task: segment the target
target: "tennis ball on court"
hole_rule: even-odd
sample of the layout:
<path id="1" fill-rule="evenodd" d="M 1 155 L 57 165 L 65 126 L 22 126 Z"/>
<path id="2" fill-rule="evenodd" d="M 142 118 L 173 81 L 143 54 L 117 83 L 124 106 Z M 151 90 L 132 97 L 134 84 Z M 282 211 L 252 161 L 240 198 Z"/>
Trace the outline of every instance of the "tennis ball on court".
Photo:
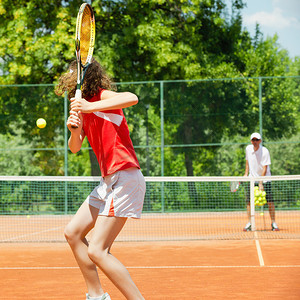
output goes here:
<path id="1" fill-rule="evenodd" d="M 39 118 L 36 122 L 37 127 L 41 128 L 45 128 L 46 126 L 46 120 L 42 118 Z"/>
<path id="2" fill-rule="evenodd" d="M 27 215 L 27 219 L 31 218 L 30 217 L 30 215 Z"/>

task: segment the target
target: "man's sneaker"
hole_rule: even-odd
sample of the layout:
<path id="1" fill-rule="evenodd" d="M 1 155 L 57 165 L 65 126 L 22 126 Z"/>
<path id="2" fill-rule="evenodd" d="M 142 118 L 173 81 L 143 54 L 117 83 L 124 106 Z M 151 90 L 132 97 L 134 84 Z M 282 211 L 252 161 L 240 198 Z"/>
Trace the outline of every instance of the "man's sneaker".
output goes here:
<path id="1" fill-rule="evenodd" d="M 102 296 L 101 300 L 111 300 L 111 299 L 108 293 L 106 293 Z"/>
<path id="2" fill-rule="evenodd" d="M 249 221 L 243 229 L 243 231 L 251 231 L 251 224 Z"/>
<path id="3" fill-rule="evenodd" d="M 272 231 L 279 231 L 279 229 L 276 223 L 277 222 L 272 222 L 271 227 L 272 225 Z"/>
<path id="4" fill-rule="evenodd" d="M 86 300 L 90 299 L 99 300 L 111 300 L 111 299 L 108 293 L 103 294 L 101 297 L 94 298 L 90 297 L 87 293 L 86 296 Z"/>

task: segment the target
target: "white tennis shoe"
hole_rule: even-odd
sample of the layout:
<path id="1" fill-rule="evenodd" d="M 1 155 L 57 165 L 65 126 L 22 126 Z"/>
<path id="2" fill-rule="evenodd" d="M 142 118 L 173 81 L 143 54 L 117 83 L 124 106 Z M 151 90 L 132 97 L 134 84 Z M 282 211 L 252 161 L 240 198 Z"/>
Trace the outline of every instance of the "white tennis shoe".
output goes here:
<path id="1" fill-rule="evenodd" d="M 87 294 L 86 295 L 86 300 L 92 299 L 97 300 L 111 300 L 111 299 L 108 293 L 103 294 L 101 297 L 95 297 L 97 298 L 91 297 Z"/>
<path id="2" fill-rule="evenodd" d="M 279 231 L 278 224 L 277 226 L 276 222 L 272 222 L 271 227 L 272 227 L 272 231 Z"/>
<path id="3" fill-rule="evenodd" d="M 249 221 L 243 229 L 243 231 L 251 231 L 251 224 Z"/>

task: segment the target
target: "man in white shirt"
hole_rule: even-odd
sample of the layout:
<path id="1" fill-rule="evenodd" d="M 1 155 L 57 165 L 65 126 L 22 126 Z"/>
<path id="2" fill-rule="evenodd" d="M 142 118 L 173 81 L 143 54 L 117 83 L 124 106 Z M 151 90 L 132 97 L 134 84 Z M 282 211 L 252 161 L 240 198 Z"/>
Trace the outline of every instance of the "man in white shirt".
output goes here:
<path id="1" fill-rule="evenodd" d="M 270 154 L 267 148 L 261 145 L 261 135 L 258 133 L 253 133 L 251 136 L 251 145 L 246 146 L 246 161 L 245 172 L 244 176 L 255 177 L 267 176 L 271 176 L 270 166 L 271 164 Z M 259 190 L 266 191 L 266 199 L 268 204 L 271 221 L 272 231 L 278 231 L 279 229 L 275 221 L 275 207 L 272 196 L 271 185 L 271 181 L 261 181 L 255 184 L 259 186 Z M 244 228 L 244 231 L 251 231 L 250 214 L 250 191 L 249 186 L 246 189 L 246 196 L 247 206 L 248 222 Z"/>

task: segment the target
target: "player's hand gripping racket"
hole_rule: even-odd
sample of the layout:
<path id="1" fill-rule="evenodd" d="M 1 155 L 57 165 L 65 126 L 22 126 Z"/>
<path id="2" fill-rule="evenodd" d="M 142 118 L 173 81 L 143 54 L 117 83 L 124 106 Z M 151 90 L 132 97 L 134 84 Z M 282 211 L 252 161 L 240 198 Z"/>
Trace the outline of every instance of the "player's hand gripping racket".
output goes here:
<path id="1" fill-rule="evenodd" d="M 231 192 L 236 192 L 238 189 L 240 185 L 240 182 L 237 182 L 235 181 L 230 183 L 230 188 Z"/>
<path id="2" fill-rule="evenodd" d="M 75 98 L 82 98 L 82 86 L 85 74 L 87 69 L 91 62 L 94 48 L 95 40 L 95 21 L 94 14 L 92 8 L 88 3 L 83 3 L 80 8 L 77 17 L 76 29 L 75 40 L 75 45 L 77 65 L 77 84 L 76 89 Z M 75 128 L 77 126 L 71 126 Z"/>

